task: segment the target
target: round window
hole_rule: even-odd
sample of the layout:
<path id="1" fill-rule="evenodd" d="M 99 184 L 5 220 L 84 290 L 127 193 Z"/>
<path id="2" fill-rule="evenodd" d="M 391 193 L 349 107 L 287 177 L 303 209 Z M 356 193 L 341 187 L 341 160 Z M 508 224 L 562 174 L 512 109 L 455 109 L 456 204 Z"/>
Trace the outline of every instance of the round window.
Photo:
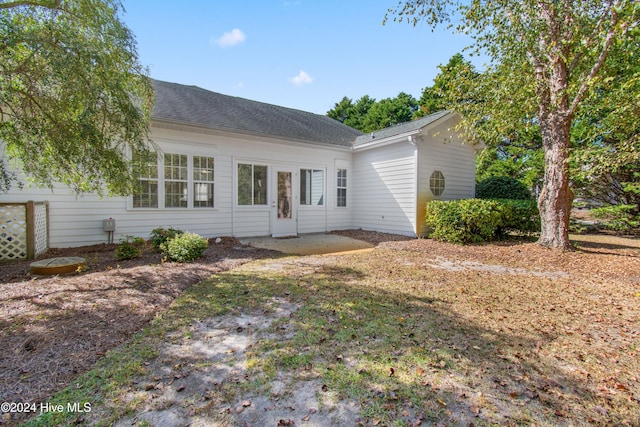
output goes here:
<path id="1" fill-rule="evenodd" d="M 445 178 L 441 171 L 434 171 L 430 177 L 430 189 L 434 196 L 438 196 L 442 195 L 445 189 Z"/>

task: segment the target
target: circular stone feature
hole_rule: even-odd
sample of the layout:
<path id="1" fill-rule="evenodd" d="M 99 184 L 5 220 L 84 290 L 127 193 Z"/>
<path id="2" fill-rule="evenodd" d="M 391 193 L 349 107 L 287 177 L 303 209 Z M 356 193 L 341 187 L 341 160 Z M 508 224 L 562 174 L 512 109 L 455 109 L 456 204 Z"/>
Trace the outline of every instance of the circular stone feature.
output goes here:
<path id="1" fill-rule="evenodd" d="M 58 258 L 53 258 L 36 261 L 30 264 L 30 273 L 34 275 L 56 275 L 73 273 L 86 266 L 86 262 L 85 258 L 79 257 L 56 257 Z"/>

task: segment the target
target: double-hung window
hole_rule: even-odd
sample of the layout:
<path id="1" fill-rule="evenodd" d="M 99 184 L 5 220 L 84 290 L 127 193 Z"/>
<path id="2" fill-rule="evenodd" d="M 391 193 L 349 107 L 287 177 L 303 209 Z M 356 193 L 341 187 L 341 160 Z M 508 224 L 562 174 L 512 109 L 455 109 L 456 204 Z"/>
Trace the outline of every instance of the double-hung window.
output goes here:
<path id="1" fill-rule="evenodd" d="M 324 204 L 324 171 L 316 169 L 300 169 L 300 205 L 316 206 L 320 206 Z"/>
<path id="2" fill-rule="evenodd" d="M 134 152 L 132 158 L 133 167 L 138 175 L 138 187 L 133 196 L 133 201 L 132 206 L 135 208 L 158 208 L 158 156 L 154 153 L 146 153 Z"/>
<path id="3" fill-rule="evenodd" d="M 347 207 L 347 169 L 337 169 L 337 207 Z"/>
<path id="4" fill-rule="evenodd" d="M 237 164 L 237 201 L 238 205 L 250 206 L 253 205 L 267 205 L 267 166 L 242 163 Z"/>
<path id="5" fill-rule="evenodd" d="M 214 192 L 214 159 L 210 157 L 194 156 L 193 159 L 193 169 L 194 207 L 214 207 L 214 202 L 213 198 Z"/>
<path id="6" fill-rule="evenodd" d="M 188 203 L 188 177 L 187 156 L 178 154 L 165 154 L 164 159 L 164 178 L 165 200 L 165 207 L 187 207 Z"/>

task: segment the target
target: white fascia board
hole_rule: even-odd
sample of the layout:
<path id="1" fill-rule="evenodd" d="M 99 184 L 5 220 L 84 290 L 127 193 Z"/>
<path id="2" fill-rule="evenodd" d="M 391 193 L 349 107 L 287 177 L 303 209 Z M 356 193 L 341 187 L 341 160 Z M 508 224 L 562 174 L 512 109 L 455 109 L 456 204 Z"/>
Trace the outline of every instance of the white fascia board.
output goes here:
<path id="1" fill-rule="evenodd" d="M 379 139 L 375 139 L 370 142 L 365 143 L 354 147 L 352 151 L 363 151 L 369 149 L 380 147 L 404 141 L 414 143 L 411 138 L 412 136 L 420 134 L 422 131 L 422 129 L 417 129 L 412 131 L 406 132 L 388 137 Z"/>

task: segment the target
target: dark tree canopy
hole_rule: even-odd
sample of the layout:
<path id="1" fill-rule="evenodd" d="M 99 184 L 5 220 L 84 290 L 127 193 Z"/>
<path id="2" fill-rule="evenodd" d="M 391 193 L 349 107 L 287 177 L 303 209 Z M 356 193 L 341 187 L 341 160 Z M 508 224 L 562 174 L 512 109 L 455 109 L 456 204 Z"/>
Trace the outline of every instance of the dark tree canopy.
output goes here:
<path id="1" fill-rule="evenodd" d="M 340 102 L 335 104 L 334 108 L 327 112 L 327 116 L 335 119 L 347 125 L 366 133 L 376 131 L 391 126 L 412 120 L 415 113 L 418 109 L 418 103 L 414 97 L 401 91 L 396 98 L 387 98 L 377 101 L 367 95 L 363 96 L 354 103 L 351 99 L 345 96 Z"/>

